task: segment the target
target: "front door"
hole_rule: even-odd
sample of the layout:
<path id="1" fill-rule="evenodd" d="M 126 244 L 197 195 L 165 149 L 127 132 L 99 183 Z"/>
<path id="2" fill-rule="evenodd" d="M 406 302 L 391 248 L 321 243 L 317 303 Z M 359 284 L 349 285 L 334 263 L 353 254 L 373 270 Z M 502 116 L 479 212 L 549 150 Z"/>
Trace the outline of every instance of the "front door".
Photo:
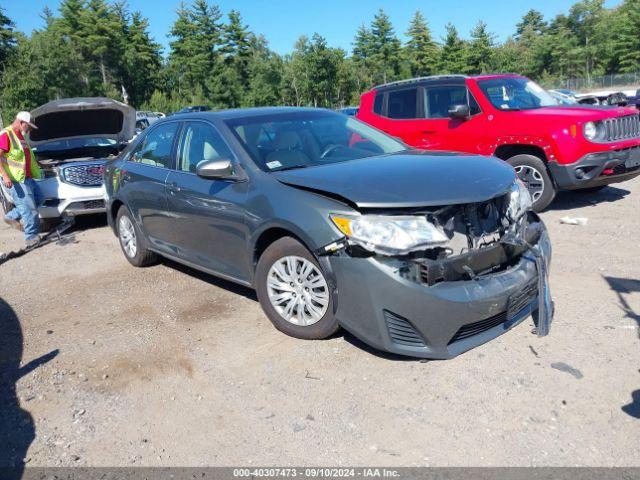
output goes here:
<path id="1" fill-rule="evenodd" d="M 423 99 L 425 119 L 421 121 L 423 137 L 422 147 L 431 150 L 445 150 L 474 153 L 478 153 L 482 140 L 479 136 L 483 130 L 482 123 L 485 121 L 478 104 L 464 85 L 435 85 L 431 86 L 425 86 Z M 469 105 L 470 117 L 465 119 L 451 118 L 448 113 L 455 105 Z"/>
<path id="2" fill-rule="evenodd" d="M 213 125 L 203 121 L 190 121 L 185 123 L 179 142 L 176 167 L 167 177 L 167 209 L 172 218 L 171 241 L 179 257 L 188 262 L 231 278 L 246 281 L 250 280 L 251 260 L 246 248 L 248 233 L 244 218 L 246 194 L 249 183 L 226 180 L 214 180 L 201 178 L 196 175 L 196 168 L 200 162 L 225 158 L 236 161 L 228 146 Z"/>

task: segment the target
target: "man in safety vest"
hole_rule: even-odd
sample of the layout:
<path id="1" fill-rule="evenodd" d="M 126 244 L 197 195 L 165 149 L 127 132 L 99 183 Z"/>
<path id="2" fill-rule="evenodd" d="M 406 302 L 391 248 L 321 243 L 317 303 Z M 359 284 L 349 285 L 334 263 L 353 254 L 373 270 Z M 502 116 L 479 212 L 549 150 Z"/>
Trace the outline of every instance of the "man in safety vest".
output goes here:
<path id="1" fill-rule="evenodd" d="M 4 187 L 10 192 L 11 200 L 15 207 L 5 215 L 4 221 L 10 225 L 23 229 L 27 247 L 36 245 L 39 241 L 39 222 L 38 207 L 42 202 L 43 198 L 35 179 L 41 179 L 41 172 L 37 160 L 26 139 L 31 129 L 37 128 L 31 121 L 31 116 L 29 112 L 20 112 L 9 128 L 0 131 L 0 173 Z"/>

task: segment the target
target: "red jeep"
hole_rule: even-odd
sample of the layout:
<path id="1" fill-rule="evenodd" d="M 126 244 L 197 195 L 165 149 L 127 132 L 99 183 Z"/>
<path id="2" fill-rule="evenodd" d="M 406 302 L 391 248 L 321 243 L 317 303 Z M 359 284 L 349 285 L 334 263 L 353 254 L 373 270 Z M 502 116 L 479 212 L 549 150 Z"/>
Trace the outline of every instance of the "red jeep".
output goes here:
<path id="1" fill-rule="evenodd" d="M 637 110 L 619 107 L 561 106 L 542 88 L 527 78 L 512 74 L 472 76 L 440 76 L 412 79 L 379 86 L 363 94 L 357 118 L 403 140 L 406 144 L 421 149 L 458 151 L 495 156 L 512 164 L 520 178 L 528 187 L 534 201 L 534 209 L 540 211 L 549 205 L 559 189 L 599 189 L 609 184 L 624 181 L 640 175 L 640 119 Z"/>

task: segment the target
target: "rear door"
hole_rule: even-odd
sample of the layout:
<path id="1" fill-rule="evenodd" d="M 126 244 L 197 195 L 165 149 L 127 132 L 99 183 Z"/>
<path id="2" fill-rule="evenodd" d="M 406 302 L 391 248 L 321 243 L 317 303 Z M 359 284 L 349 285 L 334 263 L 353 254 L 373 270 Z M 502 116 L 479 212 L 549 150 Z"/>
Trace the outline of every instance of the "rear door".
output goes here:
<path id="1" fill-rule="evenodd" d="M 177 141 L 180 126 L 180 122 L 176 121 L 154 126 L 128 155 L 125 161 L 121 179 L 121 192 L 143 232 L 154 248 L 167 252 L 167 233 L 171 230 L 170 220 L 166 212 L 166 199 L 165 182 L 173 166 L 175 146 Z"/>
<path id="2" fill-rule="evenodd" d="M 374 105 L 374 112 L 381 110 L 379 115 L 376 119 L 375 126 L 386 132 L 390 135 L 399 138 L 410 146 L 419 146 L 422 138 L 422 123 L 421 119 L 423 116 L 421 109 L 421 87 L 414 85 L 413 86 L 397 88 L 377 95 Z"/>
<path id="3" fill-rule="evenodd" d="M 218 131 L 212 124 L 202 121 L 189 121 L 184 124 L 177 151 L 177 164 L 167 177 L 167 209 L 172 219 L 173 228 L 170 233 L 170 241 L 179 258 L 208 270 L 237 280 L 248 281 L 251 261 L 246 249 L 248 234 L 244 219 L 246 194 L 249 183 L 226 180 L 214 180 L 201 178 L 196 175 L 196 169 L 199 162 L 226 158 L 237 162 L 231 150 Z"/>
<path id="4" fill-rule="evenodd" d="M 426 85 L 423 91 L 422 104 L 425 118 L 422 122 L 423 148 L 434 150 L 447 150 L 477 153 L 481 142 L 484 120 L 480 107 L 465 85 Z M 449 118 L 449 112 L 455 105 L 468 105 L 470 112 L 470 117 L 466 119 Z"/>

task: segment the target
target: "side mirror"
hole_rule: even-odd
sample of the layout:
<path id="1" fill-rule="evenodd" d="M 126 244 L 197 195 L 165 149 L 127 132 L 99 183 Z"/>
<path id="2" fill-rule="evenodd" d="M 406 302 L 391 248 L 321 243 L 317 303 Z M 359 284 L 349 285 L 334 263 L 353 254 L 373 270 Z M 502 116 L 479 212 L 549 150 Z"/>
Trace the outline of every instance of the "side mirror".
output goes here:
<path id="1" fill-rule="evenodd" d="M 470 114 L 470 109 L 468 105 L 463 104 L 459 104 L 453 106 L 449 111 L 449 117 L 453 119 L 465 119 L 469 118 Z"/>
<path id="2" fill-rule="evenodd" d="M 203 160 L 197 165 L 196 172 L 199 177 L 207 179 L 235 179 L 235 172 L 231 160 L 223 158 L 224 159 L 212 160 Z"/>

